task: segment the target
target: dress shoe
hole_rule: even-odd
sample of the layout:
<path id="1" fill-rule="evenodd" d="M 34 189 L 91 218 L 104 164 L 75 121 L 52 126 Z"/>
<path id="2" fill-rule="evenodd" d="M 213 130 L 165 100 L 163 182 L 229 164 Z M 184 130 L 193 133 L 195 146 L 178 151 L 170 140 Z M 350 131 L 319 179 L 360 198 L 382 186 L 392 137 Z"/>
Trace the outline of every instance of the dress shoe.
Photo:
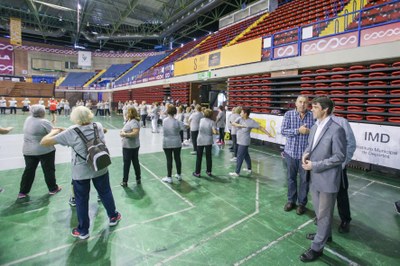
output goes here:
<path id="1" fill-rule="evenodd" d="M 299 215 L 303 215 L 306 211 L 306 207 L 302 205 L 299 205 L 296 210 L 296 214 Z"/>
<path id="2" fill-rule="evenodd" d="M 314 250 L 310 248 L 300 256 L 300 260 L 304 262 L 310 262 L 315 260 L 319 257 L 323 255 L 323 251 L 314 251 Z"/>
<path id="3" fill-rule="evenodd" d="M 296 206 L 295 204 L 291 202 L 287 202 L 284 207 L 284 211 L 288 212 L 289 211 L 293 210 Z"/>
<path id="4" fill-rule="evenodd" d="M 306 238 L 310 240 L 314 240 L 316 233 L 310 233 L 306 235 Z M 328 236 L 327 242 L 332 242 L 333 240 L 331 236 L 329 238 Z"/>
<path id="5" fill-rule="evenodd" d="M 350 222 L 344 221 L 342 221 L 338 229 L 339 233 L 348 233 L 350 229 Z"/>

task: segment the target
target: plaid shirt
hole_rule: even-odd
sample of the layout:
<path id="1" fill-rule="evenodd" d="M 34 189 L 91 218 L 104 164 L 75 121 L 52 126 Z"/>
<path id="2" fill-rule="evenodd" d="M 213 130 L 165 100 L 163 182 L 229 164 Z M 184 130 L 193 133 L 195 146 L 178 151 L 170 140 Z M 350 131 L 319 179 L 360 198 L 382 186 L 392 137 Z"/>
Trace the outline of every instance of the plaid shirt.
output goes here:
<path id="1" fill-rule="evenodd" d="M 298 130 L 302 125 L 306 125 L 309 130 L 314 125 L 315 121 L 311 112 L 312 111 L 307 111 L 303 119 L 302 120 L 299 113 L 295 110 L 291 110 L 285 113 L 281 128 L 281 134 L 286 137 L 287 141 L 284 150 L 284 152 L 294 159 L 301 159 L 303 153 L 308 144 L 308 140 L 309 134 L 300 134 Z"/>

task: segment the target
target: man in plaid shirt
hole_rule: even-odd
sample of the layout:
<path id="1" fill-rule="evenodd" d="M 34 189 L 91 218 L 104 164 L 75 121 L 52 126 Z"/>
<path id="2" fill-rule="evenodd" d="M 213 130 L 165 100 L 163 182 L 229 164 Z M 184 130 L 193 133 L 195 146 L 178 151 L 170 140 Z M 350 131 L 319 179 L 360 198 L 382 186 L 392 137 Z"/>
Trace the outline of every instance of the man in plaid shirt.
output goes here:
<path id="1" fill-rule="evenodd" d="M 295 102 L 296 108 L 285 113 L 281 128 L 281 134 L 286 137 L 287 141 L 284 150 L 284 156 L 287 168 L 288 184 L 288 201 L 284 207 L 284 211 L 290 211 L 296 207 L 296 201 L 298 205 L 296 211 L 298 215 L 304 214 L 306 210 L 307 196 L 309 189 L 309 183 L 306 177 L 306 172 L 301 166 L 301 159 L 304 151 L 308 144 L 308 138 L 311 127 L 313 126 L 315 122 L 311 111 L 307 110 L 308 104 L 308 99 L 306 96 L 300 95 Z M 300 183 L 299 190 L 297 190 L 297 173 L 300 177 Z"/>

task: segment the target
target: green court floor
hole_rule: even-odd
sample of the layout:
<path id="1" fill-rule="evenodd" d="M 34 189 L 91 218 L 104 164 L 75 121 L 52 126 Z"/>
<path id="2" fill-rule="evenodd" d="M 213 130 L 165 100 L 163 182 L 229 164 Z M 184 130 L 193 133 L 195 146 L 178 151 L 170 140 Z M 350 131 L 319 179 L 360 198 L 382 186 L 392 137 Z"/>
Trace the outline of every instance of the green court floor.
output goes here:
<path id="1" fill-rule="evenodd" d="M 91 221 L 90 236 L 89 240 L 76 240 L 70 234 L 71 229 L 77 225 L 76 210 L 68 205 L 70 190 L 70 163 L 58 163 L 56 169 L 57 181 L 64 189 L 55 196 L 48 196 L 41 169 L 37 169 L 37 175 L 29 199 L 16 200 L 23 167 L 0 171 L 0 184 L 5 190 L 0 196 L 0 265 L 247 265 L 303 265 L 298 256 L 311 245 L 305 234 L 316 230 L 313 220 L 314 215 L 310 199 L 307 214 L 299 216 L 294 212 L 284 212 L 283 207 L 286 202 L 287 187 L 283 162 L 279 154 L 262 146 L 251 146 L 253 172 L 251 176 L 244 174 L 234 179 L 227 174 L 234 170 L 234 164 L 228 160 L 232 157 L 227 148 L 213 147 L 213 177 L 206 177 L 204 169 L 202 178 L 192 177 L 196 157 L 190 154 L 191 148 L 182 149 L 183 169 L 183 182 L 176 181 L 171 185 L 163 183 L 160 179 L 166 175 L 166 162 L 163 152 L 144 152 L 153 142 L 142 141 L 140 159 L 143 183 L 141 187 L 136 186 L 132 168 L 129 187 L 124 189 L 119 184 L 122 178 L 122 156 L 114 156 L 110 169 L 110 180 L 118 211 L 122 212 L 122 219 L 118 226 L 109 229 L 105 209 L 96 199 L 96 192 L 92 189 L 90 203 L 90 215 Z M 312 265 L 400 265 L 400 216 L 394 212 L 393 202 L 400 199 L 400 178 L 350 168 L 349 173 L 351 207 L 353 219 L 350 234 L 339 234 L 336 229 L 340 221 L 335 210 L 333 241 L 327 245 L 321 258 Z M 24 115 L 10 116 L 0 117 L 0 126 L 15 126 L 12 137 L 17 138 L 22 131 Z M 118 131 L 122 126 L 122 119 L 118 117 L 106 118 L 96 118 L 112 130 Z M 7 162 L 7 150 L 2 149 L 4 136 L 0 136 L 0 153 L 3 164 Z M 60 117 L 57 126 L 66 126 L 70 124 L 67 118 Z M 142 130 L 141 135 L 151 134 L 149 130 Z"/>

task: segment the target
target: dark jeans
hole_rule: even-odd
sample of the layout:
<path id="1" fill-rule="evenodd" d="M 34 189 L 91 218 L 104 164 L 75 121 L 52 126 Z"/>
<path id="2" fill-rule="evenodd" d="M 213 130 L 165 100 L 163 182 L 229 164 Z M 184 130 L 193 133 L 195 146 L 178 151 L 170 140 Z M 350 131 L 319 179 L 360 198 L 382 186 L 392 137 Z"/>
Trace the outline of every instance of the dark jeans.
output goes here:
<path id="1" fill-rule="evenodd" d="M 128 182 L 130 169 L 131 162 L 134 168 L 136 177 L 136 181 L 140 181 L 141 179 L 141 171 L 139 161 L 139 149 L 140 147 L 136 148 L 123 148 L 123 182 Z"/>
<path id="2" fill-rule="evenodd" d="M 177 174 L 180 175 L 181 173 L 181 147 L 177 148 L 165 148 L 163 149 L 166 156 L 167 164 L 167 177 L 172 177 L 172 164 L 173 158 L 174 156 L 177 172 Z"/>
<path id="3" fill-rule="evenodd" d="M 186 130 L 187 136 L 187 140 L 191 139 L 190 138 L 190 128 L 187 128 Z"/>
<path id="4" fill-rule="evenodd" d="M 141 120 L 144 128 L 145 126 L 146 128 L 146 122 L 147 114 L 143 114 L 145 115 L 141 115 Z"/>
<path id="5" fill-rule="evenodd" d="M 58 185 L 56 184 L 55 171 L 55 163 L 54 165 L 55 157 L 55 151 L 46 154 L 34 156 L 24 155 L 25 163 L 25 169 L 22 176 L 20 184 L 20 193 L 26 194 L 30 192 L 32 185 L 34 181 L 36 169 L 40 161 L 46 184 L 49 191 L 53 191 L 57 189 Z"/>
<path id="6" fill-rule="evenodd" d="M 181 142 L 185 141 L 184 140 L 184 132 L 182 129 L 179 133 L 181 138 Z"/>
<path id="7" fill-rule="evenodd" d="M 232 139 L 232 147 L 234 155 L 234 157 L 237 157 L 238 150 L 237 139 L 237 135 L 231 135 Z"/>
<path id="8" fill-rule="evenodd" d="M 191 131 L 191 138 L 193 146 L 193 151 L 197 152 L 197 139 L 199 131 Z"/>
<path id="9" fill-rule="evenodd" d="M 220 142 L 224 142 L 225 128 L 219 128 L 219 140 Z"/>
<path id="10" fill-rule="evenodd" d="M 347 168 L 343 169 L 340 187 L 337 196 L 337 204 L 338 212 L 342 222 L 349 222 L 352 220 L 351 217 L 349 201 L 348 192 L 348 185 Z"/>
<path id="11" fill-rule="evenodd" d="M 238 145 L 237 157 L 236 172 L 238 175 L 240 172 L 243 161 L 245 160 L 245 161 L 247 165 L 247 169 L 251 170 L 252 165 L 251 164 L 251 159 L 248 150 L 248 146 Z"/>
<path id="12" fill-rule="evenodd" d="M 110 110 L 109 109 L 105 109 L 105 114 L 104 114 L 106 117 L 107 113 L 110 117 L 111 115 Z"/>
<path id="13" fill-rule="evenodd" d="M 90 181 L 92 180 L 94 186 L 97 191 L 103 205 L 107 212 L 108 217 L 112 218 L 117 216 L 116 208 L 114 200 L 109 181 L 109 172 L 101 176 L 92 179 L 81 180 L 73 180 L 73 186 L 75 194 L 76 205 L 76 209 L 78 220 L 78 231 L 83 235 L 87 234 L 89 230 L 90 221 L 89 216 L 89 205 L 90 185 Z"/>
<path id="14" fill-rule="evenodd" d="M 6 107 L 0 107 L 1 113 L 2 114 L 6 114 Z"/>
<path id="15" fill-rule="evenodd" d="M 301 159 L 295 159 L 290 156 L 286 153 L 284 153 L 287 168 L 288 188 L 288 192 L 287 196 L 288 198 L 288 202 L 297 203 L 304 206 L 306 205 L 308 201 L 307 197 L 309 190 L 309 182 L 307 182 L 306 171 L 302 168 L 301 163 Z M 297 174 L 300 178 L 299 188 L 297 188 Z"/>
<path id="16" fill-rule="evenodd" d="M 14 114 L 16 114 L 16 107 L 10 107 L 10 113 L 11 115 L 14 111 Z"/>
<path id="17" fill-rule="evenodd" d="M 206 171 L 209 173 L 211 173 L 212 169 L 212 158 L 211 154 L 212 150 L 212 145 L 208 145 L 206 146 L 197 146 L 197 150 L 196 165 L 195 173 L 197 173 L 199 174 L 201 170 L 202 158 L 203 154 L 203 150 L 205 149 L 206 161 Z"/>

